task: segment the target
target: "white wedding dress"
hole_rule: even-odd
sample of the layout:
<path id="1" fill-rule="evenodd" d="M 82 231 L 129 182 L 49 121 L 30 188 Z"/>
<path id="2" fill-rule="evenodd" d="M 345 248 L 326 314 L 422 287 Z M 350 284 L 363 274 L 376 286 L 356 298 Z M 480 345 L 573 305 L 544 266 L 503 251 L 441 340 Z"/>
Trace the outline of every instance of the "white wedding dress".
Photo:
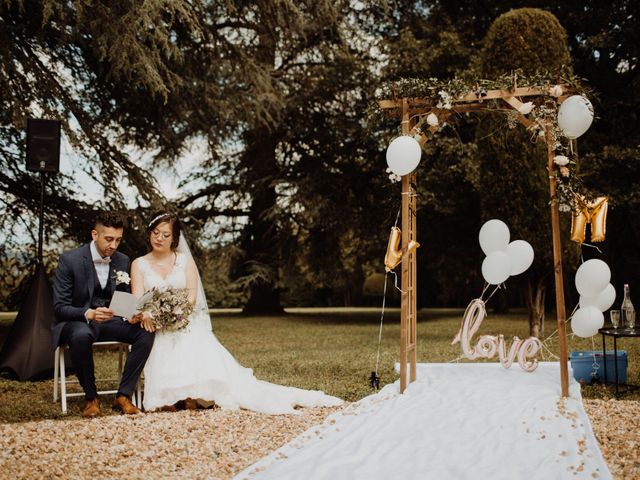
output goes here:
<path id="1" fill-rule="evenodd" d="M 212 331 L 206 300 L 198 298 L 188 326 L 183 330 L 172 332 L 157 331 L 152 350 L 144 368 L 144 396 L 143 405 L 146 410 L 153 410 L 166 405 L 171 405 L 188 397 L 214 402 L 222 408 L 234 409 L 241 408 L 271 414 L 297 413 L 294 407 L 336 406 L 343 401 L 319 391 L 313 391 L 273 384 L 256 379 L 251 369 L 241 366 L 218 340 Z M 166 278 L 162 278 L 143 257 L 138 260 L 145 291 L 155 288 L 186 288 L 187 254 L 178 253 L 174 267 Z M 198 296 L 204 296 L 203 291 L 200 287 Z"/>

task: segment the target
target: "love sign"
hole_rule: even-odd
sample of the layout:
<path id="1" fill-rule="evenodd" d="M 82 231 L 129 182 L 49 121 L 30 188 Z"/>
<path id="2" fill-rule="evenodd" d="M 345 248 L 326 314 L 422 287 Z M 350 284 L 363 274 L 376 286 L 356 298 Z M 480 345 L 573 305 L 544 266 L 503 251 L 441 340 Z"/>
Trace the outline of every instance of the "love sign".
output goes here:
<path id="1" fill-rule="evenodd" d="M 475 346 L 472 346 L 472 339 L 479 328 L 486 315 L 485 302 L 480 299 L 474 299 L 466 309 L 461 328 L 452 341 L 452 345 L 460 342 L 463 353 L 467 359 L 492 358 L 497 352 L 501 365 L 509 369 L 516 357 L 521 368 L 528 372 L 534 371 L 538 365 L 538 361 L 534 358 L 541 348 L 541 343 L 538 338 L 532 337 L 522 340 L 515 336 L 508 351 L 504 335 L 484 335 L 480 337 Z"/>

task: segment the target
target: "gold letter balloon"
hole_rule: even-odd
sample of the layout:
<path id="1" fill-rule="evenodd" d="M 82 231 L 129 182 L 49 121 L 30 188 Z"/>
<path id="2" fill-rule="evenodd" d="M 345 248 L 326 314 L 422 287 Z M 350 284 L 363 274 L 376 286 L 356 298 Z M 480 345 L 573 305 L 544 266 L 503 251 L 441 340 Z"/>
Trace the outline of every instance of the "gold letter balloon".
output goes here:
<path id="1" fill-rule="evenodd" d="M 602 242 L 605 240 L 606 228 L 606 220 L 608 208 L 608 197 L 598 197 L 591 201 L 588 201 L 580 195 L 576 195 L 574 201 L 574 209 L 572 217 L 571 234 L 570 239 L 580 244 L 585 241 L 586 233 L 586 224 L 591 223 L 591 242 Z"/>
<path id="2" fill-rule="evenodd" d="M 401 230 L 397 227 L 393 226 L 391 229 L 388 245 L 384 261 L 386 273 L 392 270 L 401 262 L 403 254 L 412 254 L 420 245 L 419 243 L 413 240 L 409 240 L 407 248 L 405 253 L 400 247 L 401 237 Z"/>

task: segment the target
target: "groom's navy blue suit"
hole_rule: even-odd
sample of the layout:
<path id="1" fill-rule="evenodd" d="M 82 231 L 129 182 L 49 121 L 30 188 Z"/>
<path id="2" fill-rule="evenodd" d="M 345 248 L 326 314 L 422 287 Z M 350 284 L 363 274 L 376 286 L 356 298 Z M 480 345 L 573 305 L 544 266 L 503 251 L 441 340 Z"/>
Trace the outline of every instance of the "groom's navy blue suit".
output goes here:
<path id="1" fill-rule="evenodd" d="M 139 377 L 153 345 L 154 334 L 146 331 L 137 324 L 132 324 L 119 317 L 115 317 L 105 322 L 87 321 L 85 314 L 86 310 L 109 306 L 114 290 L 130 291 L 130 286 L 126 284 L 115 285 L 115 271 L 130 272 L 130 260 L 126 255 L 115 251 L 110 259 L 108 279 L 104 288 L 100 284 L 92 258 L 90 243 L 79 248 L 61 255 L 55 274 L 53 297 L 54 316 L 52 330 L 54 348 L 64 344 L 68 345 L 76 374 L 88 400 L 95 398 L 97 394 L 95 380 L 92 344 L 97 341 L 118 341 L 130 344 L 132 348 L 124 367 L 118 393 L 131 397 Z"/>

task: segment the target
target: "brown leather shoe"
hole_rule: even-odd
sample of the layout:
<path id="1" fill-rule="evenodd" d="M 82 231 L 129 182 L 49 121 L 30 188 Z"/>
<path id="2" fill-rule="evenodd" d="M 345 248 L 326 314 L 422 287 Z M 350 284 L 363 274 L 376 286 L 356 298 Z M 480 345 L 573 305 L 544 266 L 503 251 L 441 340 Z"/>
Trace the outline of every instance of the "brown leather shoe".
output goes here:
<path id="1" fill-rule="evenodd" d="M 171 405 L 168 405 L 162 406 L 157 409 L 157 411 L 164 412 L 176 412 L 177 410 L 177 408 L 175 404 Z"/>
<path id="2" fill-rule="evenodd" d="M 197 402 L 193 399 L 190 397 L 189 397 L 183 402 L 185 403 L 184 408 L 187 410 L 197 410 L 198 406 Z"/>
<path id="3" fill-rule="evenodd" d="M 119 410 L 123 413 L 129 415 L 137 414 L 141 413 L 141 410 L 135 406 L 133 404 L 130 399 L 123 395 L 118 395 L 115 400 L 113 407 L 115 410 Z"/>
<path id="4" fill-rule="evenodd" d="M 84 407 L 82 412 L 82 416 L 86 418 L 93 418 L 101 415 L 100 406 L 100 398 L 96 397 L 91 400 L 87 400 Z"/>

